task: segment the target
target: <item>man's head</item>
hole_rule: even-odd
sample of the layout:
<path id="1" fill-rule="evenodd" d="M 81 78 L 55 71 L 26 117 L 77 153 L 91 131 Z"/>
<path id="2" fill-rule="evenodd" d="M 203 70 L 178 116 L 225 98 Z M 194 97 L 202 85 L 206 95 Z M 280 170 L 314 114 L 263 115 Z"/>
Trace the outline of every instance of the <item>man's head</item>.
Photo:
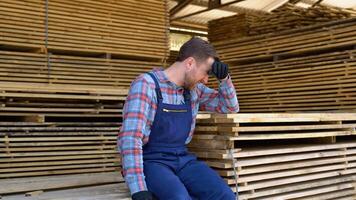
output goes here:
<path id="1" fill-rule="evenodd" d="M 217 54 L 215 50 L 208 42 L 196 37 L 194 37 L 182 45 L 175 62 L 180 62 L 184 66 L 185 70 L 184 83 L 184 88 L 191 89 L 195 87 L 197 83 L 201 82 L 205 84 L 208 82 L 208 73 L 214 61 L 217 56 Z"/>

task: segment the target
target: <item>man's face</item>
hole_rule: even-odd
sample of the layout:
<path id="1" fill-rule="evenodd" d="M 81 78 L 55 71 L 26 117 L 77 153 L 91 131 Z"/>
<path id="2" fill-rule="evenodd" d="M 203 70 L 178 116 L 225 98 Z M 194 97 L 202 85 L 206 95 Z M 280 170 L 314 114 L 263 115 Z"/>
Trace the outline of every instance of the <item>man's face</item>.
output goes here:
<path id="1" fill-rule="evenodd" d="M 210 57 L 204 61 L 200 61 L 200 62 L 193 58 L 187 63 L 191 65 L 191 66 L 190 70 L 187 70 L 185 76 L 184 84 L 184 88 L 191 90 L 192 89 L 199 83 L 207 84 L 209 76 L 208 73 L 211 68 L 214 61 L 215 60 L 211 57 Z"/>

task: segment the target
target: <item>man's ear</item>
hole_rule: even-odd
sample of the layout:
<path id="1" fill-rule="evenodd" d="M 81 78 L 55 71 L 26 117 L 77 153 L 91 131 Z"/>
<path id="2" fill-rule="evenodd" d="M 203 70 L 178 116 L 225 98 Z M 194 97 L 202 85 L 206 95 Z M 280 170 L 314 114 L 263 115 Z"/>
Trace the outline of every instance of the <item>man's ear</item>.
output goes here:
<path id="1" fill-rule="evenodd" d="M 195 59 L 192 57 L 188 57 L 185 61 L 186 67 L 187 71 L 191 71 L 193 67 L 193 66 L 195 63 Z"/>

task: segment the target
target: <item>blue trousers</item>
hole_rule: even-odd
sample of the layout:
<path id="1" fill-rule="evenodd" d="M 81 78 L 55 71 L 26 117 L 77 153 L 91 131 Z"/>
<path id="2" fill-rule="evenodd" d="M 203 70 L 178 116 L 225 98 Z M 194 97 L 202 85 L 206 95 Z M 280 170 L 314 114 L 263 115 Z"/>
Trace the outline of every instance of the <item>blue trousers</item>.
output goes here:
<path id="1" fill-rule="evenodd" d="M 204 162 L 197 160 L 195 155 L 189 153 L 185 153 L 182 155 L 162 153 L 155 153 L 153 154 L 144 156 L 144 171 L 146 178 L 146 183 L 149 191 L 150 191 L 160 200 L 236 200 L 237 198 L 231 189 L 221 177 Z"/>

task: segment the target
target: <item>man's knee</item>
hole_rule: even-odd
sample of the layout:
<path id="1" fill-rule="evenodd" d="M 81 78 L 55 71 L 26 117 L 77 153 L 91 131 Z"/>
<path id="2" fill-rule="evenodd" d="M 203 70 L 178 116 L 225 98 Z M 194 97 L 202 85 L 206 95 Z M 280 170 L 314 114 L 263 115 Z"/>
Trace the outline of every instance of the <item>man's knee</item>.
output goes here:
<path id="1" fill-rule="evenodd" d="M 236 200 L 236 196 L 234 192 L 227 186 L 223 186 L 221 187 L 217 187 L 211 191 L 211 196 L 210 194 L 209 200 L 211 199 L 212 200 Z"/>
<path id="2" fill-rule="evenodd" d="M 175 194 L 171 196 L 168 200 L 192 200 L 190 196 L 189 195 L 179 194 Z"/>

